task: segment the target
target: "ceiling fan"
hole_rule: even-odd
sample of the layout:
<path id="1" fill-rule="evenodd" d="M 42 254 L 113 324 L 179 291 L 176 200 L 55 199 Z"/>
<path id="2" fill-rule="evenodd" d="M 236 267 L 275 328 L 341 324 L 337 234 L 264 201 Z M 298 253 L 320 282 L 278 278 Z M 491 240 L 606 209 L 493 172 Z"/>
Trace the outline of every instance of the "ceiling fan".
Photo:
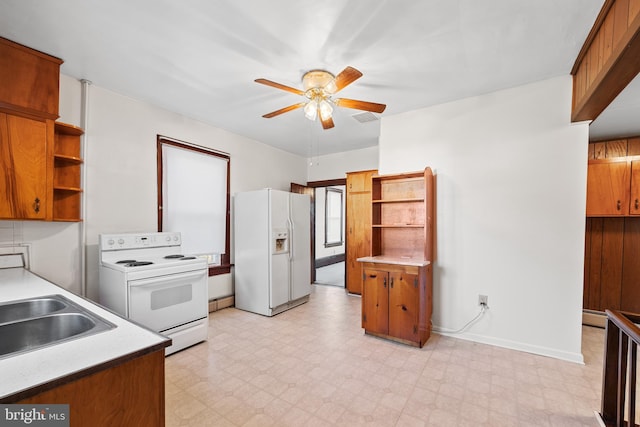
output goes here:
<path id="1" fill-rule="evenodd" d="M 298 89 L 265 79 L 259 78 L 255 82 L 280 89 L 306 97 L 308 100 L 285 107 L 261 116 L 265 118 L 270 118 L 303 107 L 306 117 L 312 121 L 319 117 L 323 128 L 328 129 L 335 127 L 332 116 L 334 106 L 356 109 L 378 113 L 382 113 L 387 105 L 376 103 L 344 98 L 333 99 L 332 96 L 362 76 L 362 72 L 352 67 L 348 66 L 336 76 L 325 70 L 312 70 L 305 73 L 302 78 L 303 90 Z"/>

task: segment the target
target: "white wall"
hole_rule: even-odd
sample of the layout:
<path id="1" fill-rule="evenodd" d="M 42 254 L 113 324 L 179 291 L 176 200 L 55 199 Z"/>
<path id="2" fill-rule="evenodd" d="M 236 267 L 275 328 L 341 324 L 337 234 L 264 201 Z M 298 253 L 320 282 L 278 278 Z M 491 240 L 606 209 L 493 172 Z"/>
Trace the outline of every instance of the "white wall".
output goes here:
<path id="1" fill-rule="evenodd" d="M 588 131 L 587 123 L 570 125 L 571 78 L 567 76 L 394 116 L 382 118 L 380 145 L 380 173 L 420 170 L 429 165 L 437 175 L 437 259 L 434 270 L 433 329 L 444 332 L 458 329 L 478 313 L 478 294 L 488 295 L 490 310 L 478 323 L 458 337 L 565 359 L 581 362 L 581 323 Z"/>
<path id="2" fill-rule="evenodd" d="M 362 149 L 316 157 L 308 159 L 308 181 L 318 181 L 343 178 L 346 178 L 346 172 L 377 169 L 378 167 L 378 146 Z"/>

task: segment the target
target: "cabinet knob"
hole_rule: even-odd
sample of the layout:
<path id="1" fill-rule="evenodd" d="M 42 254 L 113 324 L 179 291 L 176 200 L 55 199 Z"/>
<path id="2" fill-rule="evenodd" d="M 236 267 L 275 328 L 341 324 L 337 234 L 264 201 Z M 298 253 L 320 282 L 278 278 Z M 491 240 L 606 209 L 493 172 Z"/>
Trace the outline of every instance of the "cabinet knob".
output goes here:
<path id="1" fill-rule="evenodd" d="M 386 276 L 383 280 L 383 286 L 385 289 L 387 285 L 387 281 Z"/>
<path id="2" fill-rule="evenodd" d="M 394 282 L 393 276 L 390 280 L 390 287 L 393 288 Z"/>
<path id="3" fill-rule="evenodd" d="M 619 200 L 617 200 L 616 206 L 617 210 L 621 210 L 621 201 Z"/>
<path id="4" fill-rule="evenodd" d="M 405 305 L 403 304 L 401 307 L 401 308 L 403 311 L 407 311 L 407 309 Z"/>
<path id="5" fill-rule="evenodd" d="M 638 210 L 640 206 L 639 199 L 636 198 L 634 204 L 635 209 Z"/>
<path id="6" fill-rule="evenodd" d="M 33 208 L 36 213 L 38 213 L 40 210 L 40 199 L 36 197 L 33 204 Z"/>

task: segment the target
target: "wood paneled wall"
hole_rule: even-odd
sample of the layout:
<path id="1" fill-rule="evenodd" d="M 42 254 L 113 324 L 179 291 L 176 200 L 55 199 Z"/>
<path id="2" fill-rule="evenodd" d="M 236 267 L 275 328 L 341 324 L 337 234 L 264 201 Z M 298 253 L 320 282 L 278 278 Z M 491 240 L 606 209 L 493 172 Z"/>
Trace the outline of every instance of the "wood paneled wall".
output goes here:
<path id="1" fill-rule="evenodd" d="M 611 309 L 640 313 L 640 217 L 622 217 L 608 218 L 592 217 L 586 219 L 583 308 L 600 311 Z M 589 159 L 597 159 L 616 158 L 640 155 L 640 137 L 623 139 L 589 143 Z"/>
<path id="2" fill-rule="evenodd" d="M 640 71 L 640 0 L 606 0 L 601 11 L 576 60 L 571 73 L 574 77 L 573 82 L 573 104 L 572 121 L 594 120 Z"/>

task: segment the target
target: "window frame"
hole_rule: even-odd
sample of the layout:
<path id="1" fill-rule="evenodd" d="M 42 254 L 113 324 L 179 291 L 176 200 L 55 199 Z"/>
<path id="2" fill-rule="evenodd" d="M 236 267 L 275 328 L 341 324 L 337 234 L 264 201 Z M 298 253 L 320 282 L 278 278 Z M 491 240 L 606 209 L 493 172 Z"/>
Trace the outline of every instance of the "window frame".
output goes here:
<path id="1" fill-rule="evenodd" d="M 324 220 L 325 224 L 324 231 L 324 246 L 325 248 L 341 246 L 344 244 L 343 221 L 344 223 L 344 193 L 342 189 L 331 187 L 325 187 L 325 211 Z M 331 193 L 335 194 L 339 194 L 339 213 L 340 211 L 339 220 L 339 240 L 328 242 L 329 234 L 329 217 L 328 213 L 330 209 L 329 197 Z"/>
<path id="2" fill-rule="evenodd" d="M 208 275 L 212 276 L 231 273 L 230 252 L 230 176 L 231 160 L 229 154 L 217 150 L 199 146 L 183 141 L 178 140 L 161 135 L 157 135 L 157 195 L 158 231 L 162 231 L 163 211 L 163 165 L 162 146 L 164 144 L 221 158 L 227 160 L 226 181 L 226 196 L 225 253 L 220 254 L 220 265 L 209 267 Z"/>

